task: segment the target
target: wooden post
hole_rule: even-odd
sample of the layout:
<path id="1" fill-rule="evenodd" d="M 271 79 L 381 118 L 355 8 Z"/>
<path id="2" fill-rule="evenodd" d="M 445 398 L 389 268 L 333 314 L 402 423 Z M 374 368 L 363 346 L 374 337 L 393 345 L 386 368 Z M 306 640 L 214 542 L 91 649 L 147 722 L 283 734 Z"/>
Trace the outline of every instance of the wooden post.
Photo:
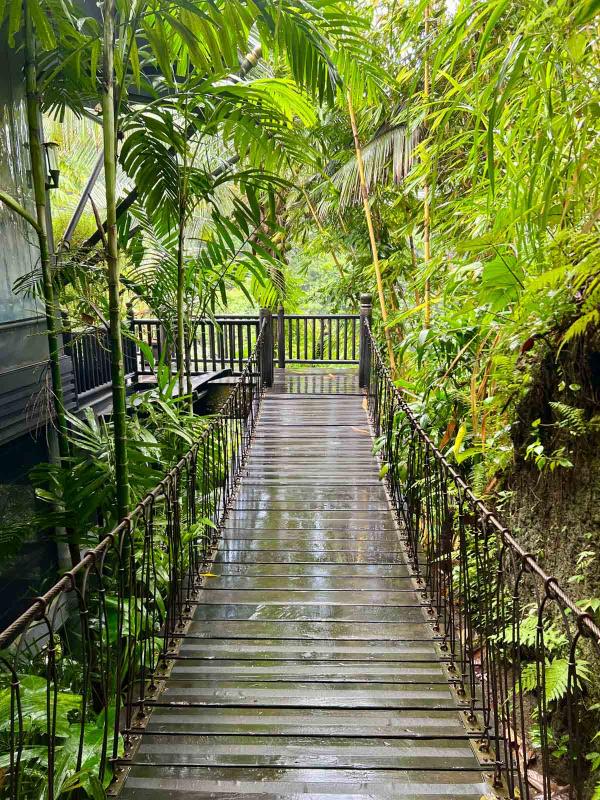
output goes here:
<path id="1" fill-rule="evenodd" d="M 272 317 L 271 310 L 261 307 L 259 315 L 259 331 L 264 329 L 262 343 L 260 349 L 260 369 L 263 385 L 267 387 L 272 386 L 273 382 L 274 352 L 274 343 Z"/>
<path id="2" fill-rule="evenodd" d="M 366 320 L 371 325 L 372 315 L 372 298 L 371 294 L 360 294 L 360 327 L 359 350 L 359 388 L 367 388 L 369 384 L 371 359 L 371 351 L 369 337 L 365 324 Z"/>
<path id="3" fill-rule="evenodd" d="M 281 304 L 278 309 L 277 326 L 277 330 L 278 342 L 277 346 L 278 356 L 278 366 L 281 370 L 285 368 L 286 359 L 285 348 L 286 344 L 285 337 L 285 319 L 284 308 Z"/>

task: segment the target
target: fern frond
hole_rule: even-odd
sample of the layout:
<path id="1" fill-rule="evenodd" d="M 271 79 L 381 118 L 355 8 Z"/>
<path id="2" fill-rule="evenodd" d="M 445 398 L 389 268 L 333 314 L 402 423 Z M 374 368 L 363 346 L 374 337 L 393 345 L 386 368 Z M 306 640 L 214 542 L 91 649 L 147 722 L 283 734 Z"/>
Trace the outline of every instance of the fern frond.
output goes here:
<path id="1" fill-rule="evenodd" d="M 557 401 L 551 401 L 549 404 L 557 418 L 556 424 L 559 428 L 568 430 L 572 435 L 577 436 L 584 435 L 587 431 L 587 425 L 583 409 L 571 406 L 567 404 Z"/>

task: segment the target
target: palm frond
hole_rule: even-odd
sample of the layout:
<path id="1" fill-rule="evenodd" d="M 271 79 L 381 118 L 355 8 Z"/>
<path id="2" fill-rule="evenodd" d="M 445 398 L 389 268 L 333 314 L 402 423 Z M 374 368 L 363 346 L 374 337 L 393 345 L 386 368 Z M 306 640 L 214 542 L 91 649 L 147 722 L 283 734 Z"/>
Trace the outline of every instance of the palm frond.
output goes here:
<path id="1" fill-rule="evenodd" d="M 362 150 L 366 181 L 370 190 L 376 186 L 381 185 L 390 180 L 399 183 L 406 177 L 412 166 L 419 136 L 418 129 L 410 131 L 405 125 L 384 126 Z M 360 182 L 357 162 L 355 157 L 350 157 L 331 177 L 332 184 L 339 190 L 339 204 L 342 209 L 360 201 Z"/>

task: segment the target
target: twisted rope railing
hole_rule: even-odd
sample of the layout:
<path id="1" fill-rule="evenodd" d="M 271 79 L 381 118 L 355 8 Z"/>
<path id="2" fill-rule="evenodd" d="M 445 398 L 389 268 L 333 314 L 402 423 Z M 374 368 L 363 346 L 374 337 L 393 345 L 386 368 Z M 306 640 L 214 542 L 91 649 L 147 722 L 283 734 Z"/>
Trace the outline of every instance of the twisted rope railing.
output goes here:
<path id="1" fill-rule="evenodd" d="M 264 326 L 251 354 L 225 402 L 194 445 L 125 518 L 42 596 L 34 599 L 25 611 L 0 634 L 0 755 L 6 763 L 0 779 L 0 796 L 14 800 L 34 796 L 34 774 L 42 766 L 47 773 L 47 799 L 54 800 L 64 789 L 64 778 L 93 795 L 92 788 L 109 783 L 114 770 L 119 771 L 131 750 L 134 733 L 144 726 L 150 704 L 161 690 L 170 658 L 176 651 L 202 579 L 202 569 L 208 564 L 250 444 L 263 390 Z"/>
<path id="2" fill-rule="evenodd" d="M 469 726 L 479 733 L 479 750 L 484 761 L 493 761 L 494 785 L 516 798 L 564 796 L 582 798 L 590 795 L 584 745 L 595 731 L 587 731 L 584 702 L 593 676 L 589 658 L 600 658 L 600 626 L 572 600 L 556 578 L 546 573 L 534 555 L 523 548 L 495 512 L 488 508 L 432 441 L 395 385 L 366 318 L 363 332 L 369 349 L 366 390 L 370 417 L 386 469 L 387 488 L 402 529 L 415 577 L 422 590 L 440 647 L 449 660 L 449 668 Z M 533 763 L 539 751 L 541 764 Z"/>

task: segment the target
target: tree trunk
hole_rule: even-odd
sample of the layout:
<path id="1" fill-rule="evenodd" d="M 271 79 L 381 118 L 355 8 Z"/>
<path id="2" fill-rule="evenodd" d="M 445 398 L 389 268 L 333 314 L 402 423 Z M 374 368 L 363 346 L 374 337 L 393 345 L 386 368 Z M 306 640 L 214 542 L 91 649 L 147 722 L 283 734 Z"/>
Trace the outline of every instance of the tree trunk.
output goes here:
<path id="1" fill-rule="evenodd" d="M 124 368 L 120 302 L 120 270 L 117 233 L 116 198 L 116 145 L 117 137 L 114 100 L 114 60 L 115 0 L 105 0 L 104 9 L 102 115 L 107 226 L 106 233 L 106 252 L 108 279 L 113 416 L 117 502 L 117 518 L 121 519 L 129 513 L 130 499 L 127 452 L 125 372 Z"/>
<path id="2" fill-rule="evenodd" d="M 25 70 L 28 134 L 35 207 L 35 227 L 38 238 L 42 279 L 42 290 L 44 299 L 50 369 L 59 461 L 62 466 L 66 467 L 70 452 L 64 397 L 60 367 L 59 326 L 59 310 L 55 295 L 47 227 L 46 188 L 46 168 L 40 126 L 40 101 L 37 88 L 36 51 L 35 35 L 31 16 L 25 3 L 24 9 L 25 29 Z M 73 566 L 79 562 L 80 556 L 79 544 L 72 531 L 68 531 L 68 544 L 71 561 Z"/>
<path id="3" fill-rule="evenodd" d="M 378 294 L 387 346 L 390 365 L 393 374 L 395 373 L 396 367 L 390 331 L 386 324 L 388 319 L 388 315 L 383 288 L 383 284 L 374 229 L 369 201 L 369 194 L 365 176 L 364 166 L 355 115 L 350 94 L 348 91 L 347 100 L 354 141 L 360 183 L 364 209 L 369 235 L 374 268 L 376 276 Z"/>

